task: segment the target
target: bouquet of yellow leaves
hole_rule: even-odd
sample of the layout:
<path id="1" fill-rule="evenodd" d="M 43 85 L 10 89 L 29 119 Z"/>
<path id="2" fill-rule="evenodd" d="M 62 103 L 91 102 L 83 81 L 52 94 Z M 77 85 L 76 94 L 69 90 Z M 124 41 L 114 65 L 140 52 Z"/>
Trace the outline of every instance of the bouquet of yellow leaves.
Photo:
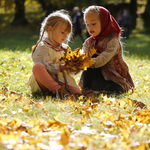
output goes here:
<path id="1" fill-rule="evenodd" d="M 90 59 L 93 55 L 94 53 L 95 55 L 96 51 L 94 48 L 90 49 L 91 50 L 87 53 L 89 54 L 81 53 L 80 48 L 78 48 L 73 51 L 72 51 L 68 46 L 67 51 L 65 56 L 60 59 L 64 61 L 65 61 L 65 66 L 69 69 L 73 70 L 74 71 L 82 70 L 86 70 L 87 68 L 92 66 L 94 63 L 94 61 Z"/>

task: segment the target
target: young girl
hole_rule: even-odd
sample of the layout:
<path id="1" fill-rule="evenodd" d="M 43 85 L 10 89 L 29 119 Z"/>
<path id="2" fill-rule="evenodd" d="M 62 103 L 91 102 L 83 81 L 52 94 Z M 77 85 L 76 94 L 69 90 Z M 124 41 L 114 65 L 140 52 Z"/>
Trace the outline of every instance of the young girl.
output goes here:
<path id="1" fill-rule="evenodd" d="M 32 57 L 34 64 L 33 69 L 33 73 L 30 77 L 29 80 L 29 84 L 31 87 L 32 92 L 38 92 L 49 93 L 55 96 L 57 91 L 58 95 L 59 94 L 60 98 L 62 98 L 61 92 L 62 86 L 63 88 L 65 84 L 65 86 L 70 94 L 76 94 L 80 95 L 81 93 L 73 77 L 70 76 L 70 72 L 66 69 L 64 62 L 59 61 L 61 57 L 63 57 L 68 46 L 68 45 L 64 44 L 63 42 L 71 35 L 72 29 L 72 24 L 69 15 L 67 14 L 62 10 L 58 11 L 56 11 L 47 16 L 42 23 L 41 27 L 40 38 L 38 42 L 34 48 L 33 47 Z"/>
<path id="2" fill-rule="evenodd" d="M 92 93 L 94 91 L 98 91 L 102 90 L 120 93 L 128 91 L 130 88 L 133 92 L 134 86 L 134 84 L 132 79 L 130 75 L 128 67 L 123 58 L 123 51 L 121 43 L 119 40 L 120 32 L 121 34 L 121 29 L 116 21 L 113 17 L 109 12 L 108 10 L 103 7 L 97 6 L 91 6 L 84 10 L 84 20 L 86 24 L 88 32 L 88 33 L 92 36 L 85 40 L 85 41 L 83 45 L 83 49 L 86 54 L 90 49 L 94 47 L 95 48 L 97 52 L 93 55 L 91 59 L 93 59 L 95 62 L 92 68 L 88 68 L 87 70 L 82 73 L 80 82 L 82 86 L 85 93 L 86 94 Z"/>

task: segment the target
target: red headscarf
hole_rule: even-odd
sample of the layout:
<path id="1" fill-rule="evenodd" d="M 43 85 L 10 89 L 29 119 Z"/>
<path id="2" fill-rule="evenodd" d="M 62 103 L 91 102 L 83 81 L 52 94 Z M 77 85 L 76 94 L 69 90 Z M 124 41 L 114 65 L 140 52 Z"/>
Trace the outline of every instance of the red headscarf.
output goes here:
<path id="1" fill-rule="evenodd" d="M 101 27 L 101 31 L 99 35 L 96 37 L 93 38 L 98 39 L 99 39 L 109 35 L 113 33 L 117 33 L 117 35 L 118 39 L 121 32 L 121 29 L 118 24 L 117 22 L 107 9 L 103 7 L 99 6 L 95 6 L 99 12 L 100 14 Z"/>
<path id="2" fill-rule="evenodd" d="M 95 37 L 92 37 L 90 38 L 91 42 L 90 48 L 91 47 L 92 49 L 94 41 L 96 40 L 96 45 L 94 46 L 98 53 L 101 53 L 102 52 L 102 48 L 98 46 L 98 42 L 102 40 L 102 38 L 112 34 L 112 33 L 116 33 L 117 35 L 117 37 L 118 39 L 121 32 L 121 29 L 118 24 L 114 18 L 106 8 L 99 6 L 95 6 L 98 11 L 99 11 L 101 24 L 101 31 L 99 35 Z"/>

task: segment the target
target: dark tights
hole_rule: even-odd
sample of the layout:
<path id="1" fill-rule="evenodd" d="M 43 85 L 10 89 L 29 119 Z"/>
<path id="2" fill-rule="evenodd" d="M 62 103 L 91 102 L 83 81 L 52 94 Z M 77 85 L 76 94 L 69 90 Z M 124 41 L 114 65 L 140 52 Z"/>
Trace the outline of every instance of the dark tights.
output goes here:
<path id="1" fill-rule="evenodd" d="M 103 90 L 113 92 L 120 93 L 124 92 L 123 88 L 118 84 L 114 83 L 116 82 L 110 81 L 105 80 L 101 72 L 101 68 L 88 68 L 87 70 L 83 72 L 83 89 L 92 89 L 94 91 L 98 91 Z"/>

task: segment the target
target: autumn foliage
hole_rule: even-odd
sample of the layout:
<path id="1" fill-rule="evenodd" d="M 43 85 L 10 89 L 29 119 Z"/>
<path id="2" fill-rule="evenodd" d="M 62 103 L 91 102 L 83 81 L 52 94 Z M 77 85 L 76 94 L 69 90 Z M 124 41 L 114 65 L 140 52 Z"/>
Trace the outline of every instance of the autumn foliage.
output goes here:
<path id="1" fill-rule="evenodd" d="M 60 59 L 64 61 L 65 61 L 65 63 L 67 68 L 72 70 L 75 71 L 81 70 L 85 70 L 89 67 L 90 67 L 95 63 L 93 62 L 95 61 L 91 60 L 91 56 L 96 53 L 96 50 L 94 48 L 89 50 L 88 54 L 82 53 L 80 49 L 81 48 L 78 48 L 73 51 L 68 47 L 66 53 L 66 55 Z"/>

